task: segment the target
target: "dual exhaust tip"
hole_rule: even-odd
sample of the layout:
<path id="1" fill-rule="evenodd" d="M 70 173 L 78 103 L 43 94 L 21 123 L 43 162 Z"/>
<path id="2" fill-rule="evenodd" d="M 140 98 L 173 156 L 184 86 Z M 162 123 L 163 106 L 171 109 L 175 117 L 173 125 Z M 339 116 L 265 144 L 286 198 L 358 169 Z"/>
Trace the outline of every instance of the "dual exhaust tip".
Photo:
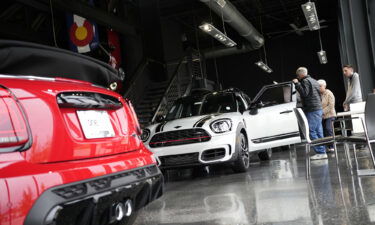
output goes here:
<path id="1" fill-rule="evenodd" d="M 110 212 L 110 219 L 109 224 L 115 223 L 122 220 L 127 217 L 130 217 L 133 213 L 133 203 L 131 199 L 126 199 L 126 200 L 122 202 L 118 202 L 112 205 Z M 47 217 L 44 224 L 49 225 L 54 225 L 59 214 L 63 207 L 59 206 L 58 206 L 51 210 L 51 211 Z"/>
<path id="2" fill-rule="evenodd" d="M 131 199 L 127 199 L 127 200 L 123 202 L 119 202 L 113 205 L 112 208 L 111 219 L 110 223 L 117 222 L 115 221 L 120 221 L 126 217 L 130 217 L 132 215 L 133 211 L 133 204 Z"/>

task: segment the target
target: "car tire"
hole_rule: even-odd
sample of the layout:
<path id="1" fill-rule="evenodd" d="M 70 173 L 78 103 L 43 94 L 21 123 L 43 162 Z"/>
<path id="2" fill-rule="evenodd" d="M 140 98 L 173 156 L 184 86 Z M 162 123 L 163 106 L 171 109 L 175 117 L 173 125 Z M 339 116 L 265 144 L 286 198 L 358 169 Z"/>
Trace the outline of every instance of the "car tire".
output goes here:
<path id="1" fill-rule="evenodd" d="M 269 148 L 263 151 L 258 153 L 258 156 L 261 161 L 266 161 L 271 159 L 272 155 L 272 148 Z"/>
<path id="2" fill-rule="evenodd" d="M 236 139 L 236 143 L 235 150 L 237 153 L 237 158 L 235 162 L 234 163 L 233 167 L 232 167 L 234 171 L 239 173 L 241 172 L 245 172 L 248 170 L 250 163 L 250 154 L 248 146 L 248 142 L 246 136 L 244 135 L 245 134 L 241 132 L 237 135 Z"/>

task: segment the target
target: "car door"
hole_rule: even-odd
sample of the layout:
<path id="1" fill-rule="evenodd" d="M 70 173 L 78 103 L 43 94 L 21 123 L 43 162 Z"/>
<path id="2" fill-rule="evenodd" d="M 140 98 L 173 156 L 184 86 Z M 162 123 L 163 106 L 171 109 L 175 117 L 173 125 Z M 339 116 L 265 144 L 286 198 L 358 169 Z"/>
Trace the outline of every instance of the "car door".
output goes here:
<path id="1" fill-rule="evenodd" d="M 275 147 L 297 143 L 301 141 L 297 119 L 293 110 L 297 104 L 296 92 L 294 86 L 291 82 L 277 84 L 264 86 L 252 102 L 249 110 L 244 113 L 249 140 L 249 147 L 251 151 Z"/>

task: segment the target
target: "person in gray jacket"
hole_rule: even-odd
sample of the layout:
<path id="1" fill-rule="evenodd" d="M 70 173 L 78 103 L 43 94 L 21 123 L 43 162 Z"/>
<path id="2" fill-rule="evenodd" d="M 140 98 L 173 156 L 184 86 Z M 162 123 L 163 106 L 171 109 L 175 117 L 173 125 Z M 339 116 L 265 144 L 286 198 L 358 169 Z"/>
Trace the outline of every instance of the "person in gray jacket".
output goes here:
<path id="1" fill-rule="evenodd" d="M 324 137 L 323 133 L 322 120 L 323 113 L 321 99 L 320 90 L 320 86 L 317 81 L 310 76 L 308 74 L 307 68 L 301 67 L 296 70 L 297 79 L 292 79 L 296 89 L 300 95 L 303 105 L 303 110 L 306 116 L 308 122 L 311 141 L 312 140 Z M 325 146 L 314 146 L 315 153 L 317 154 L 311 157 L 312 160 L 327 159 L 327 156 Z"/>
<path id="2" fill-rule="evenodd" d="M 353 67 L 350 65 L 345 65 L 343 68 L 343 73 L 344 75 L 347 79 L 347 87 L 346 98 L 344 102 L 343 103 L 344 111 L 348 111 L 350 110 L 349 106 L 353 103 L 361 102 L 362 100 L 361 84 L 360 83 L 359 74 L 355 72 L 354 71 Z"/>

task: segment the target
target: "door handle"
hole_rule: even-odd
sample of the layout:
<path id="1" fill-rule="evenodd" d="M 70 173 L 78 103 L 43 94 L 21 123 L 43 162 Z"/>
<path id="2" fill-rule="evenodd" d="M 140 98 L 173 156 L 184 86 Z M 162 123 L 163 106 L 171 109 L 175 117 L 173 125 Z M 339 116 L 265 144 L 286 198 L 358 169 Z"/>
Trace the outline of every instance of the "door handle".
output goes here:
<path id="1" fill-rule="evenodd" d="M 285 114 L 293 112 L 293 110 L 288 110 L 280 112 L 280 114 Z"/>

